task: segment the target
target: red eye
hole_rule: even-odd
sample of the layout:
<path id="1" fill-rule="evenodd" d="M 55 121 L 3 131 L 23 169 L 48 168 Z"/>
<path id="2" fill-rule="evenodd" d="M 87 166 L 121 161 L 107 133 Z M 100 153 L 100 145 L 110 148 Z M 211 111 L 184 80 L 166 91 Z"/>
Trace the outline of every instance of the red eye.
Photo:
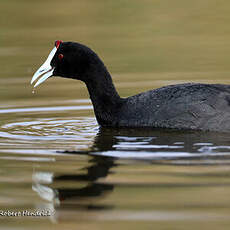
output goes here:
<path id="1" fill-rule="evenodd" d="M 62 60 L 64 56 L 63 54 L 59 54 L 58 57 L 59 60 Z"/>

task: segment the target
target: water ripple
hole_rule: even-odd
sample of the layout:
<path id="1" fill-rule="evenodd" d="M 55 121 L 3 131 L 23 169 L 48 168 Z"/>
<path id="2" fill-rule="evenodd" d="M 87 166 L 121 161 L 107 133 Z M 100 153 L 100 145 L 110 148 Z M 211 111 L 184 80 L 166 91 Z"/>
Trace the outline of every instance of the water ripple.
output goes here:
<path id="1" fill-rule="evenodd" d="M 19 113 L 36 112 L 47 112 L 56 111 L 54 112 L 60 111 L 64 112 L 62 111 L 81 110 L 89 110 L 94 108 L 90 105 L 83 105 L 79 106 L 80 105 L 76 106 L 60 106 L 50 107 L 46 107 L 24 108 L 20 108 L 4 109 L 0 109 L 0 114 L 13 113 Z"/>
<path id="2" fill-rule="evenodd" d="M 91 117 L 77 117 L 76 119 L 71 117 L 60 117 L 56 118 L 33 118 L 23 119 L 23 121 L 17 120 L 13 122 L 8 121 L 8 123 L 2 125 L 0 133 L 0 143 L 1 147 L 9 148 L 9 147 L 21 149 L 24 148 L 46 148 L 44 149 L 52 148 L 57 149 L 78 146 L 78 148 L 87 148 L 92 141 L 93 137 L 96 135 L 98 128 L 95 118 Z"/>

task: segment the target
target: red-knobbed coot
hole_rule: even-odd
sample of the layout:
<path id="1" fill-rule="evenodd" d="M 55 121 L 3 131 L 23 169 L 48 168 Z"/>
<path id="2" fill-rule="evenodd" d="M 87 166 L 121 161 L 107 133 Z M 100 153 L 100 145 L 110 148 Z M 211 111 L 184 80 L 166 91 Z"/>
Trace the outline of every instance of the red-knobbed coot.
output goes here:
<path id="1" fill-rule="evenodd" d="M 96 53 L 84 45 L 73 42 L 68 42 L 56 41 L 55 46 L 42 66 L 37 71 L 31 80 L 31 84 L 41 76 L 41 77 L 34 86 L 35 87 L 42 83 L 48 78 L 52 76 L 58 76 L 80 80 L 86 84 L 93 104 L 95 114 L 99 125 L 110 127 L 145 127 L 164 128 L 185 129 L 219 131 L 230 132 L 230 86 L 221 84 L 206 84 L 190 83 L 166 86 L 161 88 L 145 92 L 126 98 L 121 98 L 118 94 L 114 86 L 110 75 L 106 67 Z"/>

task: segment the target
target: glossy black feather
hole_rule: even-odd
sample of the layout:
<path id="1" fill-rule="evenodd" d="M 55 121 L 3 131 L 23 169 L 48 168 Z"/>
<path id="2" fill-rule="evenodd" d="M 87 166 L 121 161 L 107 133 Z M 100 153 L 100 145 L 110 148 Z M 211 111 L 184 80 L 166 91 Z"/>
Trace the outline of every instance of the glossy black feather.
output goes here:
<path id="1" fill-rule="evenodd" d="M 205 130 L 230 132 L 230 86 L 218 84 L 199 84 L 191 83 L 168 86 L 138 94 L 127 98 L 121 98 L 118 94 L 114 86 L 110 75 L 105 66 L 96 53 L 87 47 L 78 43 L 68 42 L 64 42 L 60 46 L 51 64 L 55 69 L 54 74 L 59 76 L 81 80 L 86 84 L 93 104 L 96 117 L 98 122 L 101 126 L 118 127 L 148 127 L 182 129 Z M 59 53 L 63 53 L 64 57 L 62 61 L 57 58 Z"/>

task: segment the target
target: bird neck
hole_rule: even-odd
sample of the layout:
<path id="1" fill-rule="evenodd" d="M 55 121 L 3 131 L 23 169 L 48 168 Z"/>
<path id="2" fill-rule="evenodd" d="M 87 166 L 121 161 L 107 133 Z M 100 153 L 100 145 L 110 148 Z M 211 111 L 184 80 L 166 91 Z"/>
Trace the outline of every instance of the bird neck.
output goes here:
<path id="1" fill-rule="evenodd" d="M 99 70 L 93 72 L 95 73 L 91 73 L 88 81 L 85 82 L 94 108 L 95 115 L 100 126 L 114 126 L 116 122 L 117 114 L 118 110 L 122 104 L 123 100 L 119 95 L 116 90 L 111 77 L 105 66 Z"/>

